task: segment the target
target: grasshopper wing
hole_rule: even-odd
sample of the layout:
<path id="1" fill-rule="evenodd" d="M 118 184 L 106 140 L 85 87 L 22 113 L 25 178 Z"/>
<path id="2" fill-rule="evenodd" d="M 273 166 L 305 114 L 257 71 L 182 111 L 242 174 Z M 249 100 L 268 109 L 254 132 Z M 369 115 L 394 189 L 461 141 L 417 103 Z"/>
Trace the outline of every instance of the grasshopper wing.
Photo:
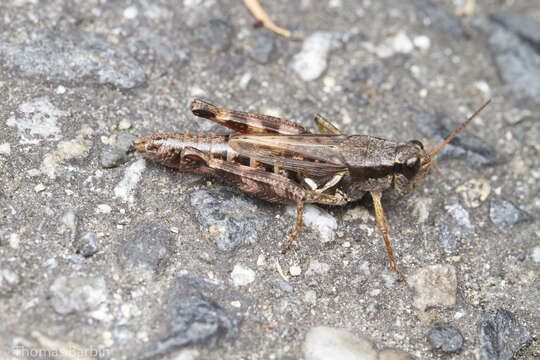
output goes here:
<path id="1" fill-rule="evenodd" d="M 306 176 L 320 177 L 332 175 L 347 170 L 347 166 L 338 149 L 338 145 L 348 137 L 344 136 L 320 135 L 307 135 L 232 135 L 228 143 L 232 149 L 242 155 L 256 160 L 269 165 L 277 166 L 282 168 L 300 173 Z"/>

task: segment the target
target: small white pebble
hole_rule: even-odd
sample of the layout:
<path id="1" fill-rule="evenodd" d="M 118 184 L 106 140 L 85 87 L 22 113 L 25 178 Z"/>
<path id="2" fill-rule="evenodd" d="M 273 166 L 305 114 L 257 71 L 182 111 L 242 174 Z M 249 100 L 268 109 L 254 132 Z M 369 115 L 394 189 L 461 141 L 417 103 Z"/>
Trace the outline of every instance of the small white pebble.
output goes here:
<path id="1" fill-rule="evenodd" d="M 39 176 L 41 173 L 42 172 L 38 169 L 35 168 L 27 170 L 27 172 L 28 176 L 33 177 Z"/>
<path id="2" fill-rule="evenodd" d="M 123 119 L 119 122 L 118 127 L 118 129 L 121 130 L 126 130 L 130 128 L 131 126 L 131 122 L 127 119 Z"/>
<path id="3" fill-rule="evenodd" d="M 399 32 L 399 33 L 392 37 L 392 44 L 395 51 L 402 53 L 410 53 L 413 49 L 413 44 L 407 35 L 403 32 Z"/>
<path id="4" fill-rule="evenodd" d="M 20 239 L 19 235 L 15 233 L 11 233 L 13 234 L 10 234 L 8 242 L 9 242 L 11 248 L 16 249 L 19 247 Z"/>
<path id="5" fill-rule="evenodd" d="M 109 205 L 105 204 L 98 204 L 97 207 L 96 212 L 98 213 L 109 214 L 112 210 L 112 209 Z"/>
<path id="6" fill-rule="evenodd" d="M 538 246 L 534 248 L 532 254 L 533 261 L 537 263 L 540 263 L 540 246 Z"/>
<path id="7" fill-rule="evenodd" d="M 257 266 L 259 266 L 260 267 L 265 265 L 265 263 L 266 263 L 264 254 L 260 254 L 257 259 Z"/>
<path id="8" fill-rule="evenodd" d="M 123 15 L 125 19 L 131 20 L 137 17 L 138 15 L 138 10 L 136 6 L 130 6 L 124 10 Z"/>
<path id="9" fill-rule="evenodd" d="M 424 88 L 419 91 L 419 96 L 423 98 L 425 98 L 428 94 L 428 90 Z"/>
<path id="10" fill-rule="evenodd" d="M 244 74 L 243 74 L 239 81 L 239 87 L 243 90 L 247 89 L 248 86 L 252 78 L 251 74 L 248 72 Z"/>
<path id="11" fill-rule="evenodd" d="M 3 155 L 10 155 L 11 151 L 11 147 L 9 143 L 2 143 L 4 144 L 0 144 L 0 154 Z"/>
<path id="12" fill-rule="evenodd" d="M 233 301 L 229 304 L 232 304 L 230 305 L 236 308 L 240 308 L 241 307 L 241 303 L 238 301 Z"/>
<path id="13" fill-rule="evenodd" d="M 488 94 L 489 94 L 491 90 L 489 84 L 485 81 L 477 81 L 473 84 L 476 88 L 477 89 L 483 93 Z"/>
<path id="14" fill-rule="evenodd" d="M 55 92 L 60 95 L 65 93 L 66 92 L 66 88 L 64 86 L 60 85 L 56 88 Z"/>
<path id="15" fill-rule="evenodd" d="M 231 278 L 235 286 L 245 286 L 249 284 L 255 280 L 255 272 L 249 268 L 240 264 L 236 264 L 231 274 Z"/>
<path id="16" fill-rule="evenodd" d="M 174 227 L 174 226 L 170 228 L 170 231 L 173 233 L 178 234 L 179 232 L 179 231 L 178 227 Z"/>
<path id="17" fill-rule="evenodd" d="M 296 265 L 294 265 L 289 268 L 289 273 L 293 276 L 299 276 L 301 273 L 301 268 L 298 266 Z"/>
<path id="18" fill-rule="evenodd" d="M 336 82 L 335 78 L 334 78 L 330 76 L 325 76 L 323 79 L 323 83 L 325 87 L 330 88 L 330 89 L 336 86 Z"/>
<path id="19" fill-rule="evenodd" d="M 37 193 L 41 192 L 45 190 L 45 186 L 41 183 L 39 184 L 34 187 L 34 191 Z"/>
<path id="20" fill-rule="evenodd" d="M 351 243 L 348 241 L 345 242 L 341 245 L 346 248 L 350 248 L 351 247 Z"/>
<path id="21" fill-rule="evenodd" d="M 331 8 L 338 8 L 342 7 L 342 0 L 330 0 L 328 5 L 330 9 Z"/>
<path id="22" fill-rule="evenodd" d="M 430 48 L 431 44 L 431 42 L 430 38 L 424 35 L 422 35 L 414 37 L 413 42 L 416 47 L 422 50 L 426 50 Z"/>

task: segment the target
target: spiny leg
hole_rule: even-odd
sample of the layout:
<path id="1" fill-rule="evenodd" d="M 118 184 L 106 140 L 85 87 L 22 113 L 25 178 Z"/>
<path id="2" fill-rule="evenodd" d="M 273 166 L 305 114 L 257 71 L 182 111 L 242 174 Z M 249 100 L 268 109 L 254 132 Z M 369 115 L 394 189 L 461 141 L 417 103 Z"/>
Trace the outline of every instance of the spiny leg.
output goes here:
<path id="1" fill-rule="evenodd" d="M 194 99 L 190 106 L 191 111 L 197 116 L 205 118 L 244 134 L 276 134 L 289 135 L 306 134 L 309 132 L 301 125 L 289 120 L 271 116 L 259 114 L 236 111 L 217 107 L 200 99 Z"/>
<path id="2" fill-rule="evenodd" d="M 295 238 L 297 237 L 300 232 L 302 227 L 303 215 L 303 204 L 304 204 L 303 200 L 301 200 L 297 202 L 297 214 L 296 225 L 295 229 L 291 235 L 289 239 L 285 244 L 284 248 L 282 252 L 284 253 L 288 250 L 289 250 L 293 243 Z"/>
<path id="3" fill-rule="evenodd" d="M 388 235 L 388 226 L 386 220 L 381 202 L 382 192 L 380 191 L 372 191 L 371 194 L 373 201 L 377 223 L 384 240 L 389 258 L 390 267 L 392 271 L 396 272 L 398 275 L 398 279 L 401 281 L 405 280 L 404 276 L 398 269 L 396 265 L 393 253 L 391 247 Z"/>
<path id="4" fill-rule="evenodd" d="M 297 201 L 297 214 L 296 227 L 290 238 L 284 246 L 283 253 L 288 250 L 289 250 L 292 245 L 294 240 L 300 232 L 302 227 L 303 217 L 303 206 L 305 201 L 322 204 L 329 205 L 333 205 L 338 206 L 346 204 L 347 200 L 341 194 L 335 195 L 323 194 L 316 191 L 306 191 L 304 199 Z"/>
<path id="5" fill-rule="evenodd" d="M 328 120 L 325 117 L 318 113 L 317 112 L 314 116 L 313 120 L 316 124 L 321 134 L 342 135 L 343 133 Z"/>

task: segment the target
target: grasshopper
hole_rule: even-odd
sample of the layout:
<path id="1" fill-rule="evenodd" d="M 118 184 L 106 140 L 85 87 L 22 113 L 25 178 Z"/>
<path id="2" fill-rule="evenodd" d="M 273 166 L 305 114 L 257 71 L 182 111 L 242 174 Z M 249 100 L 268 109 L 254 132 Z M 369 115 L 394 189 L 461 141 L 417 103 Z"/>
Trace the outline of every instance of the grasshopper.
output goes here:
<path id="1" fill-rule="evenodd" d="M 229 135 L 197 135 L 182 133 L 165 133 L 140 138 L 134 141 L 134 147 L 142 156 L 172 168 L 202 174 L 207 174 L 226 179 L 244 191 L 266 201 L 287 204 L 297 204 L 296 227 L 285 245 L 285 249 L 289 249 L 302 228 L 303 203 L 314 203 L 339 206 L 358 200 L 369 192 L 373 201 L 377 224 L 385 243 L 391 270 L 397 273 L 400 280 L 404 279 L 396 264 L 388 234 L 388 227 L 381 202 L 382 192 L 392 187 L 399 196 L 411 193 L 421 182 L 435 164 L 432 158 L 461 131 L 489 104 L 490 100 L 485 103 L 436 149 L 428 153 L 420 141 L 395 142 L 367 135 L 346 135 L 320 114 L 315 114 L 314 121 L 320 133 L 316 134 L 297 123 L 281 118 L 220 108 L 196 98 L 189 106 L 194 115 L 210 120 L 232 129 L 237 132 Z"/>

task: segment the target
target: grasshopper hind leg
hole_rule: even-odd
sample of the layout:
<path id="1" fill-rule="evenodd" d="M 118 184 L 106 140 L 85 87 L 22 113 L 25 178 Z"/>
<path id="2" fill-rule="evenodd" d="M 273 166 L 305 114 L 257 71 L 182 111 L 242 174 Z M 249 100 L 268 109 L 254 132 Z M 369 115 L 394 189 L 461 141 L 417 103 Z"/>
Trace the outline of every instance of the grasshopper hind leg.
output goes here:
<path id="1" fill-rule="evenodd" d="M 317 126 L 318 129 L 321 134 L 339 135 L 343 135 L 343 133 L 335 126 L 328 120 L 325 117 L 318 113 L 317 112 L 314 116 L 313 120 Z"/>
<path id="2" fill-rule="evenodd" d="M 391 270 L 397 273 L 399 281 L 404 281 L 405 278 L 398 268 L 397 268 L 388 235 L 388 226 L 386 220 L 381 202 L 382 192 L 380 191 L 370 191 L 373 201 L 377 223 L 384 240 L 389 258 L 389 262 Z"/>
<path id="3" fill-rule="evenodd" d="M 303 206 L 304 202 L 302 200 L 297 202 L 297 214 L 296 225 L 295 229 L 291 235 L 289 239 L 285 244 L 283 248 L 282 253 L 284 253 L 290 249 L 295 239 L 301 231 L 303 219 Z"/>

